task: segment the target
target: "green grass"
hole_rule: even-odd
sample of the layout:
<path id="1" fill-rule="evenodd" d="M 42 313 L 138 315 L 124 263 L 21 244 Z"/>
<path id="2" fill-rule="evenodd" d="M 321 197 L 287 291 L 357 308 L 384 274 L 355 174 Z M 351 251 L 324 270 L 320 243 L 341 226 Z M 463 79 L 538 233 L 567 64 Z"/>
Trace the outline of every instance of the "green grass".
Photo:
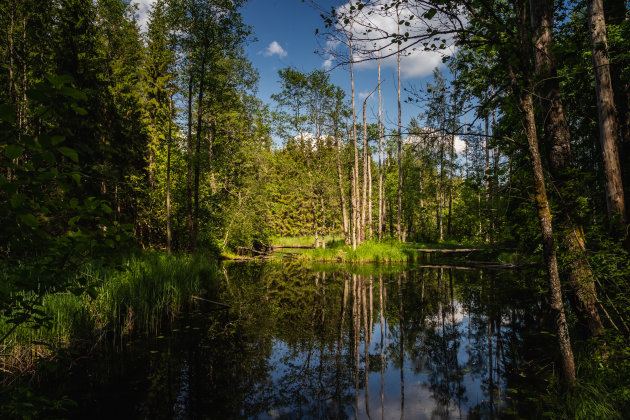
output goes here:
<path id="1" fill-rule="evenodd" d="M 307 235 L 305 236 L 287 236 L 283 237 L 279 236 L 271 237 L 270 241 L 272 246 L 293 247 L 315 246 L 315 239 L 314 235 Z M 324 236 L 327 244 L 333 241 L 333 237 L 336 241 L 340 239 L 343 239 L 343 235 L 336 234 L 338 235 L 330 235 Z"/>
<path id="2" fill-rule="evenodd" d="M 345 246 L 342 241 L 337 241 L 326 249 L 320 248 L 305 251 L 299 255 L 301 259 L 313 261 L 328 261 L 351 262 L 403 262 L 410 259 L 409 245 L 394 241 L 385 241 L 381 243 L 374 241 L 367 241 L 359 245 L 356 250 L 349 246 Z"/>
<path id="3" fill-rule="evenodd" d="M 3 343 L 3 354 L 48 353 L 47 349 L 65 346 L 76 340 L 93 342 L 105 333 L 113 333 L 114 337 L 133 332 L 145 332 L 154 333 L 159 330 L 163 322 L 171 320 L 193 302 L 191 296 L 211 294 L 217 288 L 216 271 L 216 259 L 211 257 L 169 256 L 148 251 L 139 257 L 130 257 L 118 268 L 102 268 L 88 263 L 78 270 L 77 277 L 86 278 L 90 285 L 90 293 L 79 294 L 61 293 L 46 295 L 43 300 L 41 309 L 51 320 L 42 327 L 26 324 L 20 325 Z M 0 319 L 0 336 L 12 327 Z M 4 360 L 4 366 L 11 364 L 11 360 Z"/>

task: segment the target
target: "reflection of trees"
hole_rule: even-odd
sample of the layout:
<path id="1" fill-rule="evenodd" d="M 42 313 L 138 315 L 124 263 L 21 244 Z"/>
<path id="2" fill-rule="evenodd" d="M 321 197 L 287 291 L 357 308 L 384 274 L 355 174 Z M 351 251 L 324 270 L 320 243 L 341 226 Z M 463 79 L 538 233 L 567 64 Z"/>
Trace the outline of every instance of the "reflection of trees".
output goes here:
<path id="1" fill-rule="evenodd" d="M 233 306 L 229 316 L 217 322 L 204 342 L 210 348 L 200 352 L 194 367 L 204 366 L 199 377 L 208 374 L 210 385 L 199 386 L 208 401 L 198 398 L 198 406 L 229 417 L 256 416 L 265 413 L 281 417 L 339 418 L 367 416 L 386 418 L 385 405 L 386 371 L 400 371 L 399 402 L 403 414 L 414 406 L 420 396 L 409 394 L 416 388 L 404 386 L 422 381 L 432 400 L 433 417 L 444 418 L 461 411 L 471 416 L 496 415 L 509 384 L 504 377 L 515 371 L 520 361 L 519 349 L 525 333 L 539 315 L 522 292 L 508 288 L 492 274 L 448 269 L 410 269 L 403 271 L 380 267 L 373 276 L 364 265 L 351 272 L 344 267 L 321 267 L 317 270 L 292 262 L 256 266 L 236 265 L 228 268 L 222 298 Z M 380 387 L 380 408 L 374 404 L 379 395 L 369 391 Z M 382 334 L 373 336 L 376 323 Z M 380 376 L 380 381 L 370 378 L 370 372 Z"/>

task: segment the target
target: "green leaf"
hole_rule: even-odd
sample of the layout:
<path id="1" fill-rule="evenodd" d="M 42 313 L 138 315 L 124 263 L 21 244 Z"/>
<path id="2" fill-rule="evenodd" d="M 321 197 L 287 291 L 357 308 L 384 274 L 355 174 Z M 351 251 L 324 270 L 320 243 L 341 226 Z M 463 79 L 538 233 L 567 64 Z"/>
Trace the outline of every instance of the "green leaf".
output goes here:
<path id="1" fill-rule="evenodd" d="M 77 152 L 73 149 L 68 147 L 61 147 L 57 149 L 59 152 L 70 159 L 76 163 L 78 163 L 78 156 Z"/>
<path id="2" fill-rule="evenodd" d="M 433 18 L 437 12 L 437 10 L 433 8 L 424 13 L 424 18 L 429 19 L 429 20 Z"/>
<path id="3" fill-rule="evenodd" d="M 65 86 L 61 89 L 61 92 L 65 95 L 77 100 L 81 100 L 85 101 L 88 99 L 85 93 L 81 92 L 80 90 Z"/>
<path id="4" fill-rule="evenodd" d="M 64 141 L 65 141 L 65 136 L 52 136 L 51 139 L 51 143 L 52 145 L 56 145 Z"/>
<path id="5" fill-rule="evenodd" d="M 11 206 L 14 208 L 16 208 L 20 206 L 24 201 L 26 197 L 22 194 L 15 194 L 10 197 Z"/>
<path id="6" fill-rule="evenodd" d="M 33 214 L 29 213 L 27 214 L 22 214 L 19 216 L 23 223 L 31 227 L 36 227 L 38 223 L 36 218 Z"/>
<path id="7" fill-rule="evenodd" d="M 18 145 L 13 144 L 6 146 L 5 152 L 5 156 L 9 159 L 14 159 L 22 155 L 24 148 Z"/>

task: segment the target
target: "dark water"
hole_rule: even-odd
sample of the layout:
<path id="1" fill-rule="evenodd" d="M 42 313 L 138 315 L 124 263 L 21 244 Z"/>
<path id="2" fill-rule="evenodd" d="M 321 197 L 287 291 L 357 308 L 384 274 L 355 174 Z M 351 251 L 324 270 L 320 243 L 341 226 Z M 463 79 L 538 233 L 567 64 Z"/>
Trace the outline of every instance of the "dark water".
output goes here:
<path id="1" fill-rule="evenodd" d="M 68 414 L 75 418 L 139 418 L 214 419 L 245 418 L 273 419 L 334 418 L 408 419 L 509 417 L 518 411 L 522 384 L 528 380 L 527 365 L 550 357 L 544 349 L 548 340 L 540 333 L 542 316 L 540 300 L 532 293 L 513 285 L 523 273 L 402 265 L 305 265 L 292 262 L 257 264 L 226 264 L 220 273 L 221 293 L 211 298 L 232 305 L 228 310 L 200 300 L 197 308 L 158 336 L 138 337 L 73 368 L 73 374 L 57 384 L 57 393 L 68 395 L 80 405 Z"/>

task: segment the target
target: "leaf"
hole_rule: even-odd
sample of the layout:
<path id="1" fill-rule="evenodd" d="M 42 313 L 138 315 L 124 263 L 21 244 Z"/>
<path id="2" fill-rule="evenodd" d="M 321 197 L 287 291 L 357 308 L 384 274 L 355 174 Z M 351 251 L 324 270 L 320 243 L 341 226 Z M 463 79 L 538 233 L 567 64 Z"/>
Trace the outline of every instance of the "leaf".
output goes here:
<path id="1" fill-rule="evenodd" d="M 56 145 L 64 141 L 65 141 L 65 136 L 52 136 L 51 139 L 51 143 L 52 145 Z"/>
<path id="2" fill-rule="evenodd" d="M 22 222 L 27 225 L 31 227 L 36 227 L 38 223 L 36 218 L 33 214 L 29 213 L 25 214 L 22 214 L 19 216 Z"/>
<path id="3" fill-rule="evenodd" d="M 6 146 L 5 152 L 5 156 L 9 159 L 14 159 L 22 155 L 24 148 L 18 145 L 13 144 Z"/>
<path id="4" fill-rule="evenodd" d="M 76 163 L 78 163 L 78 154 L 74 149 L 67 147 L 62 147 L 58 148 L 59 152 L 70 159 Z"/>
<path id="5" fill-rule="evenodd" d="M 433 18 L 437 12 L 437 10 L 433 8 L 432 8 L 425 12 L 424 14 L 424 18 L 429 19 L 429 20 Z"/>
<path id="6" fill-rule="evenodd" d="M 10 197 L 11 206 L 14 208 L 16 208 L 20 206 L 24 201 L 26 197 L 22 194 L 15 194 Z"/>
<path id="7" fill-rule="evenodd" d="M 85 101 L 88 99 L 86 95 L 82 91 L 70 87 L 64 86 L 61 90 L 61 92 L 65 95 L 77 100 L 81 100 Z"/>

